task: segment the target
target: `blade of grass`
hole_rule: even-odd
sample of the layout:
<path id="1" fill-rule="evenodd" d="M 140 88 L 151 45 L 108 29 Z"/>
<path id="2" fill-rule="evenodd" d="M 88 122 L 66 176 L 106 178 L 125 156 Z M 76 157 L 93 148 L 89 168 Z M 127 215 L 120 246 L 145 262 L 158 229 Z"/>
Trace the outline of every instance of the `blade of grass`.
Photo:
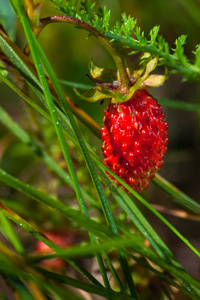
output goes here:
<path id="1" fill-rule="evenodd" d="M 23 255 L 24 253 L 25 255 L 25 250 L 22 243 L 21 242 L 18 236 L 11 223 L 4 215 L 0 213 L 0 217 L 1 229 L 3 233 L 6 237 L 11 243 L 17 252 Z"/>
<path id="2" fill-rule="evenodd" d="M 108 252 L 114 251 L 115 248 L 119 249 L 123 249 L 126 247 L 132 247 L 136 252 L 145 254 L 144 253 L 148 252 L 152 253 L 151 249 L 148 248 L 143 245 L 141 245 L 141 239 L 137 237 L 139 236 L 134 235 L 133 234 L 131 238 L 129 235 L 127 239 L 126 237 L 128 236 L 120 237 L 118 236 L 111 240 L 111 239 L 108 240 L 102 239 L 100 244 L 94 244 L 91 242 L 86 245 L 81 245 L 73 246 L 68 249 L 66 249 L 61 252 L 57 254 L 50 254 L 33 256 L 32 261 L 37 262 L 44 259 L 51 259 L 57 257 L 67 258 L 73 257 L 92 256 L 94 252 L 99 253 L 105 250 Z M 159 259 L 158 255 L 156 259 Z M 141 248 L 142 250 L 137 251 Z"/>
<path id="3" fill-rule="evenodd" d="M 94 245 L 90 244 L 85 246 L 79 247 L 75 246 L 70 249 L 63 250 L 63 252 L 57 255 L 55 254 L 47 255 L 40 257 L 32 257 L 33 261 L 37 261 L 41 259 L 50 259 L 56 257 L 79 257 L 92 254 L 94 252 L 101 252 L 102 250 L 111 251 L 117 247 L 122 249 L 127 255 L 131 257 L 135 256 L 129 251 L 123 247 L 127 247 L 131 248 L 134 252 L 139 253 L 143 257 L 147 258 L 154 263 L 171 274 L 171 275 L 180 280 L 180 276 L 182 275 L 182 279 L 189 283 L 197 288 L 200 294 L 200 282 L 190 277 L 187 273 L 183 273 L 181 268 L 179 268 L 176 266 L 172 266 L 166 262 L 162 260 L 149 248 L 144 246 L 138 241 L 137 236 L 135 240 L 135 238 L 128 236 L 123 237 L 125 238 L 115 238 L 115 240 L 102 242 L 101 245 Z M 184 288 L 182 289 L 187 293 L 189 292 Z"/>
<path id="4" fill-rule="evenodd" d="M 113 290 L 107 290 L 101 287 L 92 285 L 89 283 L 78 280 L 70 277 L 66 275 L 62 275 L 57 273 L 54 273 L 44 269 L 37 267 L 36 268 L 37 270 L 41 272 L 41 274 L 42 274 L 48 278 L 50 278 L 56 281 L 61 282 L 76 288 L 81 289 L 91 294 L 96 294 L 100 296 L 107 297 L 111 297 L 111 299 L 120 299 L 118 300 L 125 299 L 134 299 L 134 298 L 128 295 L 125 295 L 121 293 L 112 291 Z"/>
<path id="5" fill-rule="evenodd" d="M 103 237 L 104 235 L 113 237 L 113 235 L 110 231 L 100 224 L 88 218 L 79 212 L 74 209 L 68 207 L 62 203 L 47 195 L 41 192 L 27 184 L 26 184 L 10 175 L 4 171 L 5 170 L 0 169 L 0 181 L 10 186 L 36 200 L 47 205 L 55 210 L 60 213 L 67 218 L 77 223 L 80 227 L 84 228 L 89 231 L 89 230 L 99 237 Z"/>
<path id="6" fill-rule="evenodd" d="M 0 251 L 0 272 L 5 279 L 8 284 L 11 288 L 13 293 L 16 297 L 17 299 L 26 300 L 35 300 L 35 299 L 26 286 L 22 281 L 20 277 L 20 273 L 22 274 L 21 269 L 18 273 L 19 268 L 15 263 L 14 265 L 10 256 L 7 257 L 5 254 Z"/>
<path id="7" fill-rule="evenodd" d="M 127 214 L 134 224 L 142 234 L 150 243 L 151 245 L 155 250 L 161 258 L 169 262 L 173 259 L 174 260 L 172 253 L 170 251 L 159 236 L 157 234 L 147 220 L 140 211 L 132 199 L 123 191 L 115 185 L 112 185 L 111 182 L 110 178 L 107 177 L 104 171 L 105 170 L 99 170 L 101 173 L 102 178 L 106 185 L 108 185 L 111 191 L 113 196 L 122 208 L 125 213 Z"/>
<path id="8" fill-rule="evenodd" d="M 12 63 L 17 69 L 22 76 L 27 82 L 30 87 L 35 91 L 42 93 L 42 88 L 39 80 L 38 79 L 37 74 L 32 62 L 30 60 L 14 43 L 10 40 L 4 32 L 0 28 L 0 45 L 2 50 Z M 73 112 L 83 123 L 90 127 L 93 132 L 98 136 L 100 127 L 94 120 L 79 107 L 65 94 L 65 98 Z M 56 96 L 56 93 L 50 80 L 47 78 L 49 85 L 53 95 Z M 46 107 L 47 106 L 44 97 L 38 97 Z M 57 104 L 58 104 L 58 99 L 55 99 Z M 12 51 L 9 50 L 12 48 Z M 57 112 L 59 113 L 59 109 Z M 1 74 L 4 75 L 6 74 Z"/>
<path id="9" fill-rule="evenodd" d="M 52 281 L 50 285 L 49 284 L 48 279 L 44 277 L 44 276 L 38 267 L 39 266 L 32 266 L 29 264 L 27 265 L 28 260 L 26 256 L 24 261 L 24 256 L 20 257 L 10 250 L 9 251 L 6 247 L 6 250 L 4 245 L 0 243 L 0 260 L 1 262 L 0 267 L 1 273 L 5 273 L 6 275 L 5 276 L 12 279 L 17 284 L 18 280 L 19 281 L 18 277 L 25 279 L 28 284 L 27 287 L 29 286 L 30 287 L 36 289 L 32 286 L 36 283 L 36 287 L 40 287 L 42 291 L 46 291 L 45 290 L 49 291 L 49 288 L 52 287 Z M 106 290 L 103 286 L 99 285 L 93 285 L 89 283 L 85 284 L 91 286 L 94 293 L 95 293 L 97 287 L 97 295 L 99 292 L 99 288 L 106 294 Z M 114 297 L 115 296 L 115 292 L 114 292 L 110 294 Z M 79 288 L 81 289 L 82 287 L 82 281 Z M 37 297 L 36 297 L 33 299 L 41 299 Z M 76 280 L 78 285 L 79 280 Z M 108 294 L 109 292 L 111 290 L 108 290 Z M 70 282 L 70 278 L 69 276 L 69 280 Z M 66 292 L 68 291 L 67 289 Z M 64 299 L 63 297 L 62 300 Z"/>
<path id="10" fill-rule="evenodd" d="M 155 215 L 173 232 L 192 250 L 198 257 L 200 257 L 200 253 L 199 252 L 195 247 L 191 245 L 187 239 L 180 234 L 176 228 L 172 225 L 160 214 L 139 194 L 134 191 L 134 190 L 130 188 L 128 184 L 127 184 L 113 172 L 107 167 L 102 163 L 102 165 L 101 166 L 111 175 L 118 181 L 137 199 Z M 130 206 L 132 206 L 132 203 L 130 203 Z"/>
<path id="11" fill-rule="evenodd" d="M 24 14 L 22 7 L 16 7 L 12 0 L 12 3 L 16 9 L 21 20 L 22 25 L 24 29 L 31 51 L 39 77 L 43 86 L 44 92 L 46 96 L 47 101 L 51 101 L 51 95 L 49 91 L 38 55 L 39 54 L 43 63 L 56 90 L 71 124 L 78 141 L 81 149 L 86 161 L 89 170 L 98 193 L 101 201 L 104 214 L 111 229 L 115 234 L 118 234 L 116 226 L 110 210 L 109 205 L 105 196 L 99 180 L 93 167 L 92 162 L 86 148 L 84 141 L 79 132 L 75 121 L 72 113 L 66 101 L 65 97 L 51 68 L 35 37 L 32 32 L 28 21 Z M 124 255 L 119 253 L 119 257 L 124 275 L 127 280 L 130 291 L 133 296 L 137 298 L 133 280 L 126 260 Z M 54 109 L 53 104 L 49 102 L 48 104 L 51 115 L 54 120 L 55 126 L 58 136 L 61 136 L 62 133 L 59 126 L 59 122 L 54 113 Z M 63 147 L 63 151 L 65 150 Z"/>
<path id="12" fill-rule="evenodd" d="M 44 294 L 43 293 L 39 287 L 42 284 L 38 284 L 38 280 L 37 283 L 37 284 L 32 280 L 28 280 L 28 282 L 26 282 L 26 285 L 28 289 L 31 293 L 33 295 L 34 299 L 43 300 L 49 300 L 49 296 Z"/>
<path id="13" fill-rule="evenodd" d="M 0 242 L 0 272 L 6 274 L 13 279 L 18 281 L 18 277 L 22 278 L 29 282 L 34 281 L 37 285 L 39 287 L 43 290 L 48 290 L 49 285 L 48 280 L 50 278 L 45 278 L 43 274 L 43 269 L 35 265 L 26 264 L 31 262 L 26 256 L 24 261 L 24 256 L 21 257 L 7 248 Z M 94 285 L 90 283 L 81 281 L 81 280 L 70 278 L 72 277 L 67 276 L 67 284 L 89 292 L 92 291 L 92 293 L 101 295 L 111 295 L 112 299 L 115 299 L 115 295 L 119 300 L 122 294 L 115 292 L 109 289 L 107 289 L 100 285 Z M 65 275 L 59 274 L 63 277 L 66 279 Z M 128 295 L 126 299 L 131 299 Z M 37 297 L 33 299 L 38 299 Z M 54 273 L 57 274 L 59 273 Z M 52 282 L 51 285 L 52 287 Z"/>
<path id="14" fill-rule="evenodd" d="M 199 112 L 200 110 L 200 105 L 195 103 L 191 103 L 177 100 L 164 98 L 157 98 L 159 104 L 161 104 L 163 106 L 170 107 L 176 109 L 184 110 L 192 112 Z"/>
<path id="15" fill-rule="evenodd" d="M 171 252 L 162 240 L 157 234 L 148 222 L 141 213 L 140 211 L 132 200 L 121 188 L 117 188 L 116 185 L 111 185 L 110 182 L 111 181 L 105 174 L 104 170 L 102 170 L 101 175 L 104 180 L 109 182 L 106 183 L 106 185 L 110 186 L 113 195 L 116 200 L 127 214 L 131 220 L 132 220 L 135 225 L 150 243 L 164 261 L 165 261 L 170 265 L 174 266 L 181 269 L 183 273 L 187 273 L 185 271 L 178 261 L 176 260 Z M 181 276 L 179 278 L 184 285 L 189 291 L 194 290 L 192 286 L 188 283 L 183 280 Z M 101 168 L 104 168 L 103 164 Z M 195 295 L 196 291 L 194 291 Z"/>
<path id="16" fill-rule="evenodd" d="M 73 188 L 73 184 L 68 173 L 60 167 L 60 165 L 44 150 L 40 147 L 37 141 L 32 139 L 24 129 L 17 123 L 12 120 L 12 119 L 0 105 L 0 121 L 6 127 L 21 141 L 30 147 L 34 153 L 40 157 L 42 161 L 46 163 L 50 169 L 51 169 L 63 180 Z M 87 193 L 82 189 L 81 190 L 83 195 L 85 199 L 92 204 L 97 207 L 100 207 L 99 203 L 94 199 Z M 49 118 L 48 114 L 44 115 L 49 119 Z M 1 79 L 1 74 L 0 77 Z"/>
<path id="17" fill-rule="evenodd" d="M 53 296 L 53 298 L 51 299 L 61 300 L 65 299 L 67 294 L 67 296 L 68 300 L 85 300 L 85 299 L 76 294 L 71 290 L 65 287 L 56 284 L 51 281 L 51 285 L 47 284 L 44 284 L 44 286 L 49 296 L 49 294 Z"/>
<path id="18" fill-rule="evenodd" d="M 168 181 L 158 174 L 157 173 L 155 177 L 153 180 L 154 184 L 163 190 L 168 194 L 177 202 L 183 207 L 186 208 L 192 212 L 198 214 L 200 213 L 200 204 L 195 201 L 181 191 L 173 185 Z"/>
<path id="19" fill-rule="evenodd" d="M 171 273 L 176 278 L 184 285 L 185 285 L 185 288 L 181 286 L 181 288 L 179 285 L 178 289 L 179 289 L 184 293 L 189 296 L 189 298 L 196 300 L 198 300 L 200 296 L 200 291 L 199 282 L 190 277 L 187 273 L 177 272 L 178 269 L 168 265 L 168 264 L 163 261 L 161 261 L 157 264 L 159 264 L 161 268 L 165 269 L 169 269 L 168 270 L 167 272 Z M 130 257 L 135 258 L 135 256 L 129 252 Z M 169 283 L 170 278 L 165 278 Z M 150 260 L 153 261 L 153 257 L 151 257 Z M 190 290 L 190 285 L 193 288 L 191 289 Z M 175 287 L 177 283 L 175 282 Z M 162 278 L 162 273 L 161 276 Z M 181 281 L 180 279 L 181 277 Z"/>
<path id="20" fill-rule="evenodd" d="M 0 212 L 2 212 L 5 216 L 9 218 L 18 225 L 22 228 L 27 231 L 45 244 L 50 248 L 57 253 L 60 253 L 64 250 L 61 248 L 47 237 L 43 234 L 41 233 L 35 228 L 22 218 L 9 209 L 4 205 L 0 202 Z M 96 285 L 101 285 L 86 269 L 81 266 L 75 261 L 72 259 L 67 259 L 66 261 L 70 264 L 86 278 L 90 281 Z"/>
<path id="21" fill-rule="evenodd" d="M 127 295 L 123 295 L 122 293 L 115 292 L 110 289 L 105 288 L 99 284 L 99 282 L 89 274 L 90 275 L 88 279 L 89 280 L 94 283 L 93 285 L 89 283 L 85 282 L 82 282 L 76 279 L 71 278 L 67 276 L 61 275 L 60 279 L 61 278 L 66 278 L 68 279 L 64 282 L 70 285 L 84 290 L 93 293 L 101 295 L 110 297 L 113 299 L 132 299 L 134 298 Z M 41 233 L 35 228 L 22 218 L 18 215 L 13 212 L 0 203 L 0 211 L 3 213 L 21 227 L 36 237 L 57 253 L 58 257 L 61 253 L 65 254 L 65 251 L 52 241 Z M 85 276 L 87 279 L 87 272 L 84 268 L 80 267 L 77 263 L 75 263 L 76 267 L 78 265 L 78 268 L 81 268 L 81 272 L 83 276 L 86 272 Z M 69 262 L 73 262 L 72 265 L 74 265 L 74 261 L 70 258 L 66 260 Z M 41 270 L 45 274 L 46 271 L 40 268 L 36 267 L 36 270 Z M 11 268 L 8 267 L 7 263 L 5 263 L 5 267 L 12 272 Z M 56 273 L 51 273 L 49 274 L 54 274 L 54 276 L 60 275 Z M 18 272 L 17 268 L 15 268 L 15 271 Z M 96 246 L 92 245 L 95 247 L 99 247 L 96 244 Z M 28 271 L 30 270 L 30 266 L 29 265 Z M 1 269 L 2 265 L 0 265 Z M 79 249 L 81 249 L 80 246 Z"/>
<path id="22" fill-rule="evenodd" d="M 81 83 L 69 81 L 59 79 L 58 82 L 62 84 L 63 85 L 64 85 L 74 88 L 86 90 L 90 89 L 94 87 L 94 85 L 83 84 Z"/>

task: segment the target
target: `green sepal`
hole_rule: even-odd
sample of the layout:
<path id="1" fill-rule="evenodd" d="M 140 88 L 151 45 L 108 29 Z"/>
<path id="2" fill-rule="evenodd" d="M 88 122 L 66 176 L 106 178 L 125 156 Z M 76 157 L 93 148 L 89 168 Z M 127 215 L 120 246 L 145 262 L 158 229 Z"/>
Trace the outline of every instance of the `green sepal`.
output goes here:
<path id="1" fill-rule="evenodd" d="M 76 95 L 80 98 L 87 101 L 91 102 L 95 102 L 102 99 L 107 98 L 111 98 L 112 103 L 126 102 L 130 99 L 135 92 L 139 89 L 143 89 L 153 87 L 157 87 L 163 84 L 167 77 L 167 67 L 164 75 L 152 74 L 154 75 L 148 75 L 156 68 L 159 58 L 157 57 L 151 58 L 151 55 L 148 53 L 144 53 L 134 64 L 127 69 L 127 73 L 129 77 L 130 81 L 132 85 L 126 93 L 123 93 L 118 70 L 100 68 L 94 65 L 93 61 L 91 61 L 89 66 L 91 75 L 91 80 L 96 83 L 96 87 L 91 89 L 82 95 L 76 90 L 75 91 Z"/>
<path id="2" fill-rule="evenodd" d="M 117 81 L 119 81 L 119 75 L 117 70 L 115 69 L 108 69 L 100 68 L 94 65 L 93 61 L 90 61 L 89 66 L 90 72 L 93 79 L 100 83 L 113 83 Z"/>
<path id="3" fill-rule="evenodd" d="M 116 95 L 113 95 L 112 99 L 112 103 L 114 103 L 125 102 L 129 100 L 135 92 L 135 91 L 139 89 L 140 87 L 141 81 L 142 83 L 141 79 L 138 79 L 136 83 L 131 87 L 128 94 L 121 94 L 118 92 L 114 94 Z"/>
<path id="4" fill-rule="evenodd" d="M 82 94 L 80 94 L 75 88 L 74 90 L 77 96 L 81 99 L 85 100 L 89 102 L 95 102 L 102 99 L 107 98 L 111 98 L 111 96 L 110 95 L 106 95 L 100 91 L 102 90 L 97 86 L 98 87 L 95 87 L 87 91 L 86 93 Z"/>
<path id="5" fill-rule="evenodd" d="M 163 84 L 166 78 L 166 76 L 164 75 L 160 75 L 154 74 L 156 75 L 152 75 L 148 76 L 146 80 L 142 82 L 140 88 L 146 88 L 157 87 Z"/>

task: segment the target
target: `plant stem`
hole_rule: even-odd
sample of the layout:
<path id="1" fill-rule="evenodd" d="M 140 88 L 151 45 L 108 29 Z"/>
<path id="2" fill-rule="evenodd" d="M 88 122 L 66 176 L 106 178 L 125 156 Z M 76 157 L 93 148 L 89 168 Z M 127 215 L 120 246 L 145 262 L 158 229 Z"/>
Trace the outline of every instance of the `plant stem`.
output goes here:
<path id="1" fill-rule="evenodd" d="M 48 24 L 55 22 L 60 22 L 73 24 L 86 30 L 93 35 L 94 35 L 110 54 L 113 58 L 118 69 L 121 83 L 121 92 L 123 93 L 127 93 L 131 87 L 131 83 L 128 76 L 123 60 L 119 54 L 110 42 L 106 39 L 104 35 L 103 35 L 96 29 L 87 23 L 85 22 L 72 17 L 64 16 L 51 16 L 53 17 L 48 17 L 40 20 L 41 27 L 35 32 L 35 35 L 39 35 L 40 31 Z"/>

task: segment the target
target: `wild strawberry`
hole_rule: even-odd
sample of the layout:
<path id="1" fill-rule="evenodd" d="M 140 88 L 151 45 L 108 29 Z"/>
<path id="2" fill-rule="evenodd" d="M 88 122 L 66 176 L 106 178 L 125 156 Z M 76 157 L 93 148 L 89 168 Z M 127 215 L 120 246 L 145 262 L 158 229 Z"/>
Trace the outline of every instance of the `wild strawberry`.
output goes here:
<path id="1" fill-rule="evenodd" d="M 50 231 L 52 232 L 46 232 L 45 235 L 55 243 L 59 246 L 64 249 L 69 247 L 73 245 L 75 242 L 75 238 L 73 234 L 69 232 L 64 231 L 54 232 Z M 63 259 L 59 258 L 51 258 L 53 259 L 43 260 L 41 261 L 41 265 L 46 268 L 52 270 L 56 271 L 60 271 L 64 270 L 66 262 Z M 36 248 L 36 252 L 39 254 L 51 254 L 55 253 L 54 251 L 45 244 L 39 240 L 37 240 Z"/>
<path id="2" fill-rule="evenodd" d="M 102 136 L 103 144 L 102 149 L 105 157 L 104 162 L 111 170 L 121 178 L 133 189 L 140 193 L 143 189 L 148 187 L 150 181 L 160 169 L 163 164 L 163 157 L 167 150 L 168 141 L 167 134 L 168 125 L 164 120 L 164 114 L 160 105 L 158 104 L 156 99 L 152 97 L 146 89 L 138 89 L 127 102 L 114 103 L 110 102 L 110 103 L 105 111 L 104 122 L 104 126 L 102 129 Z M 118 185 L 121 184 L 115 180 Z"/>

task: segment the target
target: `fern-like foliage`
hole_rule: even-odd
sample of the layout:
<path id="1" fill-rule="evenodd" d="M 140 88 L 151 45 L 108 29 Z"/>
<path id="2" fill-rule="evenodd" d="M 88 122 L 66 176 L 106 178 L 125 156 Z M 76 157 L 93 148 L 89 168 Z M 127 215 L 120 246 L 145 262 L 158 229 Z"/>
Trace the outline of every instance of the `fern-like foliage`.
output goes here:
<path id="1" fill-rule="evenodd" d="M 81 1 L 77 0 L 73 1 L 74 0 L 51 0 L 63 14 L 78 19 L 87 23 L 92 26 L 112 42 L 118 42 L 118 46 L 130 49 L 130 55 L 142 52 L 146 52 L 150 53 L 152 57 L 160 57 L 159 63 L 171 69 L 171 72 L 182 74 L 184 80 L 190 80 L 198 82 L 200 81 L 200 45 L 197 45 L 195 51 L 193 51 L 194 57 L 193 62 L 186 57 L 184 53 L 184 46 L 186 42 L 186 36 L 182 35 L 176 39 L 174 48 L 170 49 L 168 44 L 165 40 L 159 33 L 159 26 L 156 26 L 151 29 L 148 38 L 137 24 L 137 22 L 134 18 L 123 13 L 121 16 L 121 20 L 116 22 L 114 26 L 110 26 L 111 12 L 106 7 L 98 9 L 97 14 L 95 11 L 95 2 L 88 0 Z"/>

